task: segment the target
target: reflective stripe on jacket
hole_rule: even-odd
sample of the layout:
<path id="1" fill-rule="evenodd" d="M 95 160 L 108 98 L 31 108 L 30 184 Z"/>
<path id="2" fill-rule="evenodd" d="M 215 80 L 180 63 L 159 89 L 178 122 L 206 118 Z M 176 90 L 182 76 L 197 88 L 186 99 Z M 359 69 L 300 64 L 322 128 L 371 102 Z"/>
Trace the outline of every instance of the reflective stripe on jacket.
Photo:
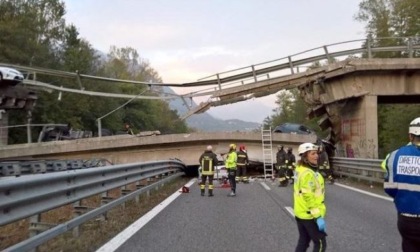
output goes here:
<path id="1" fill-rule="evenodd" d="M 381 166 L 387 173 L 385 177 L 384 186 L 385 192 L 394 199 L 394 202 L 397 209 L 398 213 L 416 214 L 420 214 L 420 146 L 410 144 L 402 147 L 394 151 L 386 157 Z"/>
<path id="2" fill-rule="evenodd" d="M 324 217 L 326 213 L 326 207 L 324 202 L 325 196 L 325 186 L 323 177 L 317 172 L 313 171 L 313 170 L 302 165 L 300 165 L 295 170 L 296 174 L 294 186 L 294 212 L 295 216 L 301 219 L 312 219 L 320 217 Z"/>
<path id="3" fill-rule="evenodd" d="M 218 161 L 217 159 L 217 155 L 211 151 L 207 151 L 207 150 L 200 156 L 199 161 L 201 165 L 201 171 L 202 175 L 214 175 L 215 167 Z"/>
<path id="4" fill-rule="evenodd" d="M 243 151 L 238 151 L 237 154 L 237 165 L 241 165 L 243 166 L 247 164 L 249 163 L 247 162 L 249 162 L 247 153 Z"/>
<path id="5" fill-rule="evenodd" d="M 225 165 L 226 169 L 232 169 L 236 170 L 237 162 L 237 155 L 236 151 L 232 150 L 234 151 L 232 151 L 228 153 L 225 161 Z"/>

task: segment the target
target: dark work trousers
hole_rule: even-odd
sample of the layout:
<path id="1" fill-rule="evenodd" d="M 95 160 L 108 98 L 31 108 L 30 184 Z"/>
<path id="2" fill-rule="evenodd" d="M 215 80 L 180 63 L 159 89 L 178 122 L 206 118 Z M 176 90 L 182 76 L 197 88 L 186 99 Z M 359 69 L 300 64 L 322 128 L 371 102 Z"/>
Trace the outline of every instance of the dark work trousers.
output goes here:
<path id="1" fill-rule="evenodd" d="M 284 166 L 283 166 L 279 168 L 278 175 L 280 185 L 286 185 L 288 184 L 287 177 L 286 178 L 287 174 L 287 170 L 289 170 Z"/>
<path id="2" fill-rule="evenodd" d="M 205 187 L 207 178 L 208 176 L 209 182 L 209 192 L 212 192 L 213 188 L 213 181 L 214 175 L 202 175 L 201 178 L 202 178 L 201 185 L 202 185 L 204 186 L 200 189 L 204 189 L 205 191 Z"/>
<path id="3" fill-rule="evenodd" d="M 299 234 L 299 238 L 297 246 L 294 252 L 306 252 L 311 240 L 312 240 L 314 244 L 313 251 L 315 252 L 322 251 L 326 251 L 327 244 L 326 243 L 326 233 L 319 231 L 318 227 L 314 219 L 308 220 L 300 219 L 295 217 L 297 223 Z"/>
<path id="4" fill-rule="evenodd" d="M 401 216 L 403 215 L 398 215 L 398 229 L 402 238 L 402 248 L 403 252 L 419 252 L 420 250 L 420 218 Z"/>
<path id="5" fill-rule="evenodd" d="M 236 193 L 236 179 L 235 181 L 236 173 L 236 169 L 229 169 L 228 172 L 228 176 L 229 182 L 231 186 L 231 190 L 235 193 Z"/>
<path id="6" fill-rule="evenodd" d="M 246 176 L 247 170 L 247 169 L 246 165 L 239 165 L 238 163 L 237 168 L 237 174 L 239 177 Z"/>

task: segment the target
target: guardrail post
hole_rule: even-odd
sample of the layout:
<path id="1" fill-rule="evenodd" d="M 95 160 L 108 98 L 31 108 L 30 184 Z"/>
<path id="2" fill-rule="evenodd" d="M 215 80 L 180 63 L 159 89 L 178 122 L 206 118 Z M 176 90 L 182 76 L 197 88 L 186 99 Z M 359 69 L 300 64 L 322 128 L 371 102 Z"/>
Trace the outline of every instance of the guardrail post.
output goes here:
<path id="1" fill-rule="evenodd" d="M 31 126 L 30 126 L 32 119 L 32 113 L 29 109 L 27 112 L 27 143 L 32 143 L 32 139 Z"/>
<path id="2" fill-rule="evenodd" d="M 255 83 L 256 81 L 257 83 L 257 79 L 255 70 L 255 66 L 253 65 L 251 65 L 253 75 Z"/>
<path id="3" fill-rule="evenodd" d="M 46 223 L 42 223 L 41 220 L 41 215 L 39 214 L 32 216 L 29 219 L 29 237 L 33 237 L 51 228 L 52 227 L 57 226 L 54 224 Z M 28 251 L 32 252 L 37 252 L 38 250 L 38 248 L 35 248 Z"/>
<path id="4" fill-rule="evenodd" d="M 29 231 L 29 237 L 33 237 L 37 235 L 40 232 L 37 229 L 31 228 L 33 224 L 39 223 L 41 221 L 41 217 L 40 214 L 36 214 L 38 215 L 31 216 L 29 219 L 30 224 Z M 36 252 L 39 250 L 36 248 L 31 250 L 29 251 L 31 252 Z"/>
<path id="5" fill-rule="evenodd" d="M 328 51 L 327 46 L 323 46 L 325 54 L 326 54 L 326 57 L 328 61 L 328 63 L 333 63 L 333 60 L 330 56 Z"/>
<path id="6" fill-rule="evenodd" d="M 408 42 L 408 46 L 407 44 L 408 48 L 408 54 L 409 58 L 413 58 L 413 38 L 411 37 L 409 37 Z"/>
<path id="7" fill-rule="evenodd" d="M 219 90 L 222 90 L 221 86 L 221 82 L 220 79 L 219 74 L 216 74 L 218 84 Z"/>
<path id="8" fill-rule="evenodd" d="M 372 55 L 371 44 L 371 40 L 369 39 L 367 39 L 366 42 L 368 57 L 370 59 L 372 59 Z"/>
<path id="9" fill-rule="evenodd" d="M 146 196 L 149 197 L 150 197 L 151 193 L 150 194 L 150 190 L 147 190 L 146 192 Z M 152 179 L 151 178 L 147 178 L 147 183 L 148 185 L 151 180 L 152 182 Z"/>
<path id="10" fill-rule="evenodd" d="M 81 206 L 81 202 L 80 200 L 73 203 L 73 218 L 77 217 L 81 215 L 81 213 L 77 208 Z M 79 227 L 80 226 L 76 226 L 72 231 L 73 237 L 78 237 L 80 236 Z"/>
<path id="11" fill-rule="evenodd" d="M 292 61 L 291 56 L 288 56 L 289 64 L 289 66 L 291 70 L 291 74 L 294 74 L 294 71 L 293 66 L 294 68 Z"/>
<path id="12" fill-rule="evenodd" d="M 90 210 L 95 208 L 84 206 L 83 207 L 82 200 L 80 200 L 73 203 L 73 218 L 75 218 L 81 216 Z M 77 237 L 76 238 L 80 236 L 80 230 L 79 226 L 75 226 L 72 231 L 73 237 Z"/>
<path id="13" fill-rule="evenodd" d="M 111 201 L 114 199 L 110 197 L 109 196 L 108 192 L 103 192 L 101 195 L 101 206 L 105 205 Z M 100 218 L 104 221 L 108 219 L 107 213 L 103 213 L 105 214 L 102 214 Z"/>
<path id="14" fill-rule="evenodd" d="M 122 186 L 121 189 L 121 195 L 124 196 L 130 193 L 132 191 L 128 189 L 127 188 L 126 184 L 125 186 Z M 125 201 L 124 203 L 121 204 L 122 208 L 125 209 L 126 205 Z"/>
<path id="15" fill-rule="evenodd" d="M 142 184 L 142 181 L 138 181 L 137 180 L 136 185 L 137 190 L 140 189 L 146 185 Z M 135 202 L 138 204 L 140 201 L 140 195 L 137 195 L 135 198 Z"/>

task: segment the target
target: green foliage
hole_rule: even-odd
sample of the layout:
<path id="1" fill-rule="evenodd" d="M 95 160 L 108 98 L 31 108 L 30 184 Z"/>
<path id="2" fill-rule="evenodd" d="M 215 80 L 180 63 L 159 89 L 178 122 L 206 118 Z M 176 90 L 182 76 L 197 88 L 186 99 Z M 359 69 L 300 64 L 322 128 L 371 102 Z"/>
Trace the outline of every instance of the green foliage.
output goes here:
<path id="1" fill-rule="evenodd" d="M 379 123 L 378 127 L 379 133 L 379 144 L 380 142 L 379 156 L 383 158 L 387 155 L 386 154 L 408 143 L 408 126 L 413 119 L 419 117 L 420 113 L 420 106 L 417 104 L 383 104 L 379 106 L 378 113 L 378 119 Z"/>
<path id="2" fill-rule="evenodd" d="M 400 37 L 414 37 L 420 35 L 420 17 L 418 14 L 420 11 L 420 1 L 416 0 L 363 0 L 359 6 L 359 12 L 356 16 L 356 20 L 366 23 L 366 31 L 367 37 L 376 45 L 383 46 L 403 44 L 405 45 L 409 42 Z M 409 105 L 403 104 L 385 104 L 378 107 L 378 124 L 379 157 L 383 157 L 391 151 L 407 143 L 408 139 L 407 135 L 409 122 L 420 115 L 420 106 L 413 104 Z M 408 56 L 406 52 L 399 53 L 393 52 L 380 52 L 373 55 L 375 57 L 403 57 Z M 413 56 L 418 57 L 418 51 Z M 378 40 L 376 38 L 388 38 Z M 417 44 L 418 41 L 411 41 Z"/>
<path id="3" fill-rule="evenodd" d="M 287 122 L 303 124 L 317 132 L 318 136 L 323 136 L 327 133 L 322 132 L 318 126 L 316 119 L 308 119 L 307 114 L 308 107 L 304 101 L 300 96 L 298 89 L 293 89 L 289 91 L 284 91 L 280 92 L 277 96 L 276 103 L 279 106 L 272 112 L 276 113 L 269 118 L 264 121 L 264 125 L 269 125 L 273 128 L 279 125 Z"/>
<path id="4" fill-rule="evenodd" d="M 136 50 L 130 47 L 120 48 L 112 47 L 106 59 L 101 58 L 89 42 L 79 37 L 79 32 L 74 25 L 67 26 L 64 19 L 65 5 L 63 1 L 55 0 L 39 0 L 35 1 L 21 0 L 2 0 L 0 4 L 0 62 L 50 68 L 83 74 L 96 75 L 121 79 L 159 83 L 161 79 L 156 71 L 152 68 L 147 60 L 141 58 Z M 136 99 L 127 104 L 124 108 L 116 109 L 127 102 L 127 99 L 115 98 L 97 97 L 65 92 L 61 94 L 56 91 L 46 92 L 37 90 L 38 99 L 37 104 L 32 112 L 31 123 L 56 123 L 65 124 L 70 123 L 73 129 L 97 131 L 97 119 L 109 114 L 101 120 L 103 128 L 107 128 L 116 133 L 124 130 L 124 124 L 129 123 L 136 133 L 147 130 L 159 130 L 163 133 L 174 133 L 185 132 L 189 130 L 184 121 L 181 121 L 175 111 L 170 110 L 168 104 L 160 100 L 144 100 Z M 147 85 L 121 84 L 82 79 L 78 81 L 48 76 L 38 74 L 37 80 L 59 86 L 76 89 L 83 88 L 91 91 L 137 95 L 143 93 L 151 95 L 160 89 L 150 90 Z M 14 128 L 9 130 L 9 144 L 27 142 L 26 128 Z M 28 123 L 27 112 L 19 111 L 9 111 L 9 125 L 20 125 Z M 36 141 L 39 129 L 33 128 L 32 141 Z"/>

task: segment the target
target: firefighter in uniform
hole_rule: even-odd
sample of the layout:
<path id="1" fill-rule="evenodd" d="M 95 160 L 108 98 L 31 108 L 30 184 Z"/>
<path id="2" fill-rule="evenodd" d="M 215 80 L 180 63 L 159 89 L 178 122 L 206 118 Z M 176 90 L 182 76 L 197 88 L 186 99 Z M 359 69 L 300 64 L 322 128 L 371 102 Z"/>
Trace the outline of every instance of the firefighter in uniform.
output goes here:
<path id="1" fill-rule="evenodd" d="M 211 197 L 213 196 L 213 182 L 215 167 L 218 161 L 217 159 L 217 155 L 212 151 L 212 147 L 213 146 L 209 145 L 204 152 L 200 157 L 199 160 L 200 165 L 201 163 L 201 185 L 200 183 L 201 196 L 205 195 L 206 179 L 208 178 L 209 182 L 208 189 L 208 196 Z"/>
<path id="2" fill-rule="evenodd" d="M 278 151 L 276 154 L 276 163 L 277 173 L 279 184 L 279 186 L 287 186 L 286 171 L 287 171 L 286 162 L 286 153 L 284 150 L 283 144 L 278 146 Z"/>
<path id="3" fill-rule="evenodd" d="M 229 147 L 229 151 L 225 160 L 225 164 L 226 170 L 227 168 L 229 182 L 231 186 L 231 191 L 229 195 L 227 196 L 236 196 L 236 179 L 235 181 L 237 166 L 237 160 L 236 145 L 234 144 L 230 144 Z"/>
<path id="4" fill-rule="evenodd" d="M 244 145 L 240 145 L 239 150 L 237 153 L 237 170 L 236 181 L 238 182 L 242 181 L 244 183 L 248 183 L 248 177 L 246 176 L 247 170 L 247 166 L 249 163 L 249 161 L 247 153 Z"/>
<path id="5" fill-rule="evenodd" d="M 332 169 L 330 169 L 329 160 L 328 155 L 323 146 L 321 145 L 319 148 L 319 158 L 318 163 L 319 167 L 319 171 L 332 185 L 334 182 L 334 181 Z"/>
<path id="6" fill-rule="evenodd" d="M 289 180 L 291 180 L 293 184 L 294 178 L 294 171 L 296 163 L 296 159 L 294 153 L 293 155 L 292 149 L 290 146 L 288 149 L 287 147 L 286 160 L 286 168 L 287 166 L 286 175 L 286 185 L 287 185 Z"/>
<path id="7" fill-rule="evenodd" d="M 382 163 L 382 167 L 386 172 L 384 187 L 386 193 L 393 198 L 398 214 L 398 221 L 397 226 L 402 239 L 402 248 L 403 252 L 416 252 L 420 251 L 420 116 L 411 122 L 409 126 L 409 137 L 410 143 L 390 153 Z"/>
<path id="8" fill-rule="evenodd" d="M 326 230 L 324 217 L 326 213 L 326 207 L 324 202 L 325 196 L 325 186 L 323 176 L 317 172 L 318 164 L 318 146 L 311 143 L 303 143 L 298 148 L 298 153 L 301 157 L 295 171 L 296 172 L 295 176 L 296 180 L 294 184 L 294 212 L 299 234 L 298 244 L 295 250 L 297 252 L 301 252 L 306 251 L 309 246 L 311 239 L 314 244 L 313 251 L 325 251 L 327 246 L 326 241 Z"/>

